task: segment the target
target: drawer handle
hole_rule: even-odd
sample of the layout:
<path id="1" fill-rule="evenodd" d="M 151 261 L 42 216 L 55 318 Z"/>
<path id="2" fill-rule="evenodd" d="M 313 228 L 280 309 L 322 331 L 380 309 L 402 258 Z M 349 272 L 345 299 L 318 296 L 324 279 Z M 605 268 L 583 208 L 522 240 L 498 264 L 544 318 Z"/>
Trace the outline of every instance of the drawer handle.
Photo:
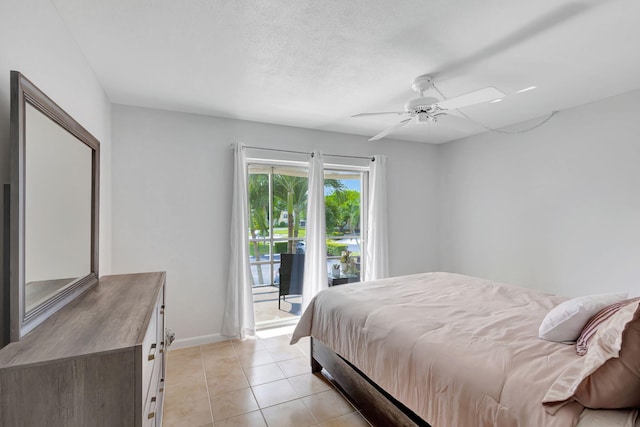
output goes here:
<path id="1" fill-rule="evenodd" d="M 148 356 L 148 360 L 150 361 L 155 359 L 155 351 L 157 346 L 154 342 L 151 346 L 149 355 Z"/>
<path id="2" fill-rule="evenodd" d="M 151 419 L 155 417 L 156 411 L 156 397 L 152 397 L 151 400 L 152 405 L 153 403 L 153 409 L 152 411 L 148 413 L 148 419 Z"/>

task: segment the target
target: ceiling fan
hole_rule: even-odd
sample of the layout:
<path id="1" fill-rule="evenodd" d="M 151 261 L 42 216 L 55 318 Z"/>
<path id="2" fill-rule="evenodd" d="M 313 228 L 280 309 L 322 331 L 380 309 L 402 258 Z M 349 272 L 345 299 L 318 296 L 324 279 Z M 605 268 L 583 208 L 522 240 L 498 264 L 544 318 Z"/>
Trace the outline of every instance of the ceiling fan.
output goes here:
<path id="1" fill-rule="evenodd" d="M 364 113 L 354 115 L 351 117 L 360 117 L 392 114 L 409 117 L 388 128 L 369 139 L 369 141 L 374 141 L 382 138 L 413 121 L 420 123 L 436 122 L 440 116 L 446 115 L 448 110 L 455 109 L 503 98 L 505 94 L 494 87 L 488 87 L 459 96 L 441 101 L 434 97 L 429 97 L 424 95 L 425 91 L 433 87 L 435 88 L 432 79 L 429 75 L 422 75 L 415 78 L 411 87 L 419 96 L 411 99 L 404 105 L 404 111 L 398 112 L 386 112 Z"/>

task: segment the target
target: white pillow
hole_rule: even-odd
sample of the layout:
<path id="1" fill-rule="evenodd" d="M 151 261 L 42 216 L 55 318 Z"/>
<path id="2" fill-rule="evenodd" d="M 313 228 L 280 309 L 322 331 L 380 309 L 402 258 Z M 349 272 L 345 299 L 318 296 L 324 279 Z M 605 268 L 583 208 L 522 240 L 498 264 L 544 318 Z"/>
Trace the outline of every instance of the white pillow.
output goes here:
<path id="1" fill-rule="evenodd" d="M 539 338 L 550 341 L 561 342 L 573 342 L 577 340 L 584 326 L 598 311 L 607 306 L 623 300 L 627 298 L 627 294 L 598 294 L 578 297 L 564 302 L 553 308 L 546 316 L 539 328 Z"/>

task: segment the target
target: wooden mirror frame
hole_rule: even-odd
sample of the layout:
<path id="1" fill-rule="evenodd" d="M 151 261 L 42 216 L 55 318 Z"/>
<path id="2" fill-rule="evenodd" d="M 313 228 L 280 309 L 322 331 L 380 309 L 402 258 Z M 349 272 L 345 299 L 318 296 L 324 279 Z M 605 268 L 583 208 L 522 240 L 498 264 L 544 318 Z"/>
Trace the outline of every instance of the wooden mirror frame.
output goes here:
<path id="1" fill-rule="evenodd" d="M 9 331 L 10 341 L 17 341 L 72 300 L 98 283 L 99 235 L 99 180 L 100 146 L 99 141 L 18 71 L 11 71 L 10 143 L 11 147 L 11 171 L 9 241 L 9 256 L 10 276 L 9 283 L 4 284 L 9 287 Z M 27 103 L 77 138 L 78 142 L 84 144 L 92 150 L 91 219 L 90 273 L 78 280 L 27 312 L 25 308 L 25 144 L 26 125 L 25 116 Z"/>

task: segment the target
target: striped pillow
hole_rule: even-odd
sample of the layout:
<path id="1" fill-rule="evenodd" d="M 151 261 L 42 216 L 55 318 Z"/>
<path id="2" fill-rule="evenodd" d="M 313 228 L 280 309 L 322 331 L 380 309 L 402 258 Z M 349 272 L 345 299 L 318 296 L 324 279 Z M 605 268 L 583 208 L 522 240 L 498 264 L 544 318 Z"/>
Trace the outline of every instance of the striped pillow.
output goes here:
<path id="1" fill-rule="evenodd" d="M 602 309 L 589 320 L 583 328 L 579 337 L 576 343 L 576 350 L 578 355 L 582 356 L 586 354 L 588 349 L 589 343 L 592 338 L 596 333 L 601 325 L 619 311 L 623 307 L 634 302 L 640 301 L 640 297 L 629 299 L 612 304 Z"/>

